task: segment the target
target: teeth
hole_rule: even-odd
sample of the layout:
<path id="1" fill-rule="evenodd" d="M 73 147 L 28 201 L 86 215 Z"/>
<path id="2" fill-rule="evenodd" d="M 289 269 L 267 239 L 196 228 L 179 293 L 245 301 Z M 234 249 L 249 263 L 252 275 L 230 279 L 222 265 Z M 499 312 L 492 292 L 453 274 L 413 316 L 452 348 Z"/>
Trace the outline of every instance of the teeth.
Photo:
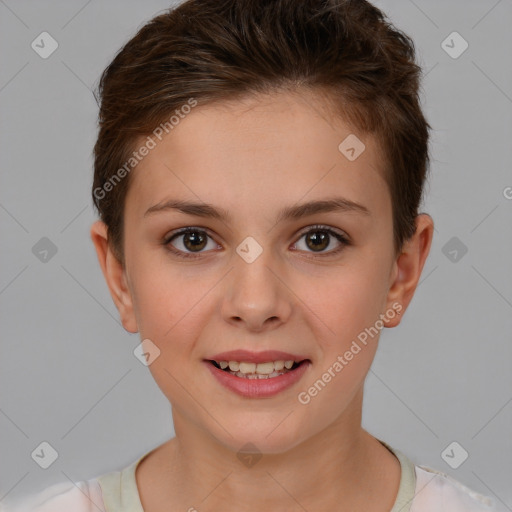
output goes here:
<path id="1" fill-rule="evenodd" d="M 255 372 L 261 375 L 268 375 L 274 372 L 274 363 L 272 362 L 268 362 L 266 363 L 259 363 L 255 366 Z M 247 372 L 243 372 L 242 368 L 240 371 L 244 373 L 249 373 Z"/>
<path id="2" fill-rule="evenodd" d="M 249 379 L 267 379 L 281 376 L 285 372 L 272 372 L 272 373 L 268 375 L 264 375 L 256 373 L 245 374 L 241 372 L 237 372 L 232 374 L 242 378 Z"/>
<path id="3" fill-rule="evenodd" d="M 233 361 L 221 361 L 216 363 L 224 370 L 229 367 L 229 370 L 239 376 L 243 376 L 247 375 L 251 378 L 264 378 L 273 374 L 279 375 L 292 368 L 294 361 L 290 360 L 287 361 L 279 360 L 278 361 L 259 363 L 258 364 L 254 363 Z M 253 375 L 258 376 L 260 377 L 253 377 Z"/>
<path id="4" fill-rule="evenodd" d="M 253 373 L 255 373 L 257 365 L 259 367 L 261 366 L 254 363 L 248 363 L 242 362 L 240 363 L 239 364 L 239 371 L 244 374 Z"/>

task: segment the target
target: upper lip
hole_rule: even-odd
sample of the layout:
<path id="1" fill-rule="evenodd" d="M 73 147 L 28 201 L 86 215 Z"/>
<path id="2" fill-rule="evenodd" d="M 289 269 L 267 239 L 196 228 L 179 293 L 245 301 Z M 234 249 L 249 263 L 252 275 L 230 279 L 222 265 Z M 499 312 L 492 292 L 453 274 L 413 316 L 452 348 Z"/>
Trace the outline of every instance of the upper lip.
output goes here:
<path id="1" fill-rule="evenodd" d="M 253 352 L 241 349 L 239 350 L 230 351 L 219 353 L 207 359 L 218 362 L 223 361 L 232 361 L 254 363 L 261 363 L 273 361 L 287 361 L 292 360 L 298 362 L 305 360 L 307 357 L 300 355 L 283 352 L 282 351 L 270 350 L 258 352 Z"/>

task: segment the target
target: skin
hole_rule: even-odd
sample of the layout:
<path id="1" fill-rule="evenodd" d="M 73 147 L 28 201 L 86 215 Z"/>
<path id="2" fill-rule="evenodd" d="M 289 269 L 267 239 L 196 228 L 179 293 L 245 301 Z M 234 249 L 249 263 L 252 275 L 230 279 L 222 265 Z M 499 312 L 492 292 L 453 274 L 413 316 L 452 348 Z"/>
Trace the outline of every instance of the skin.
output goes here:
<path id="1" fill-rule="evenodd" d="M 400 464 L 393 454 L 361 427 L 363 385 L 377 348 L 377 335 L 306 405 L 299 403 L 297 394 L 308 389 L 350 346 L 359 334 L 399 303 L 403 313 L 384 320 L 386 329 L 398 325 L 415 291 L 432 242 L 433 221 L 426 213 L 416 217 L 416 232 L 397 255 L 394 251 L 390 192 L 383 178 L 382 155 L 373 137 L 359 134 L 341 119 L 332 115 L 319 95 L 280 93 L 196 107 L 135 168 L 125 204 L 125 266 L 119 263 L 108 245 L 105 225 L 99 221 L 92 226 L 91 235 L 107 283 L 125 329 L 153 342 L 161 353 L 148 368 L 171 404 L 176 437 L 155 448 L 139 465 L 135 475 L 144 510 L 151 512 L 197 509 L 202 511 L 319 510 L 359 510 L 389 512 L 395 500 L 400 480 Z M 275 349 L 307 356 L 313 362 L 299 382 L 279 395 L 263 399 L 240 397 L 219 384 L 202 361 L 219 352 L 240 348 L 256 351 Z M 364 205 L 370 213 L 334 211 L 276 223 L 275 218 L 282 207 L 339 196 Z M 209 203 L 230 213 L 231 221 L 199 217 L 170 210 L 143 216 L 147 209 L 170 198 Z M 173 231 L 190 226 L 206 230 L 209 237 L 198 254 L 182 235 L 172 241 L 174 249 L 198 255 L 196 259 L 181 259 L 162 243 Z M 320 253 L 304 234 L 315 223 L 345 234 L 351 242 L 334 255 L 340 244 L 333 235 Z M 355 132 L 367 148 L 355 161 L 349 161 L 337 147 L 350 134 Z M 248 235 L 254 238 L 264 250 L 254 262 L 246 263 L 235 250 Z M 249 441 L 264 455 L 254 466 L 246 467 L 236 454 Z"/>

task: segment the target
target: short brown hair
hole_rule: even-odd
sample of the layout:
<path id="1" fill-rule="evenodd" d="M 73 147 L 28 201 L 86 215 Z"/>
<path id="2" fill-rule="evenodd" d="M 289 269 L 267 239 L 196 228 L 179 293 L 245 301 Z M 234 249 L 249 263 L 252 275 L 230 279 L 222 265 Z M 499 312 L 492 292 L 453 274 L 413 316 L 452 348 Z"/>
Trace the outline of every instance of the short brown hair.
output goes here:
<path id="1" fill-rule="evenodd" d="M 422 112 L 419 96 L 421 67 L 415 63 L 414 42 L 389 22 L 383 12 L 365 0 L 188 0 L 152 19 L 121 49 L 102 74 L 96 95 L 100 104 L 98 137 L 94 149 L 93 201 L 108 230 L 109 244 L 119 260 L 124 263 L 123 238 L 123 216 L 125 199 L 131 175 L 123 171 L 123 179 L 113 180 L 130 157 L 137 139 L 150 134 L 174 112 L 194 99 L 199 105 L 240 98 L 255 93 L 306 89 L 325 93 L 335 110 L 361 134 L 374 134 L 383 152 L 384 174 L 392 199 L 394 248 L 398 255 L 404 241 L 413 236 L 429 161 L 428 140 L 430 127 Z"/>

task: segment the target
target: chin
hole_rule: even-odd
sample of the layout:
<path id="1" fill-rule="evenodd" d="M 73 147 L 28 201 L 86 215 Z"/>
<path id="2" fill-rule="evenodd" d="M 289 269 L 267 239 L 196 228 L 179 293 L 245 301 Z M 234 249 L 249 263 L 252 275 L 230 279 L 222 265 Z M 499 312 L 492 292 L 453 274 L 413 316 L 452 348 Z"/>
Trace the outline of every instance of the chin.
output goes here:
<path id="1" fill-rule="evenodd" d="M 252 421 L 241 421 L 235 426 L 231 425 L 228 429 L 228 434 L 222 428 L 216 437 L 218 441 L 232 451 L 236 453 L 253 451 L 257 454 L 282 454 L 292 449 L 305 440 L 303 426 L 300 433 L 296 427 L 289 424 L 285 425 L 291 418 L 283 422 L 283 418 L 287 415 L 280 414 L 275 416 L 275 419 L 258 422 L 254 420 L 254 415 L 251 416 Z"/>

